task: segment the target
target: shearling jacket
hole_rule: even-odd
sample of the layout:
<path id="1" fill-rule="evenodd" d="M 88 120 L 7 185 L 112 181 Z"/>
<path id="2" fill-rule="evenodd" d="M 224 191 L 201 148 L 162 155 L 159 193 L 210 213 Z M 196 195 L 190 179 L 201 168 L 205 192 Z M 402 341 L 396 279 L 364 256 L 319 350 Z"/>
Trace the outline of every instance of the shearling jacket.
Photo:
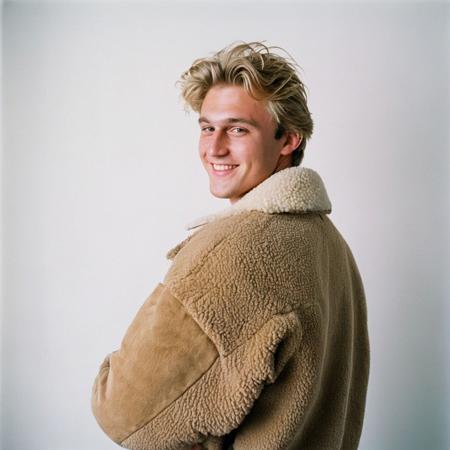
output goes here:
<path id="1" fill-rule="evenodd" d="M 351 250 L 328 216 L 331 204 L 322 180 L 313 169 L 297 166 L 276 172 L 221 212 L 200 218 L 186 226 L 192 233 L 166 254 L 172 265 L 163 279 L 150 293 L 124 335 L 120 348 L 107 355 L 100 367 L 92 389 L 92 411 L 99 425 L 110 438 L 124 448 L 135 450 L 187 450 L 197 443 L 209 450 L 231 449 L 238 450 L 357 450 L 362 430 L 369 373 L 369 343 L 365 295 L 361 277 Z"/>

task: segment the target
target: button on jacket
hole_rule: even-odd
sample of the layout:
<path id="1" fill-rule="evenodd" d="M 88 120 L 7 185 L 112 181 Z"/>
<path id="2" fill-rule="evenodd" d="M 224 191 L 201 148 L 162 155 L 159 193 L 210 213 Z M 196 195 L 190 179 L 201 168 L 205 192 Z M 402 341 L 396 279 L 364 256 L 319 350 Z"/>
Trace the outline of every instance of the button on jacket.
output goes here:
<path id="1" fill-rule="evenodd" d="M 208 450 L 230 449 L 239 450 L 357 450 L 362 430 L 369 373 L 369 344 L 366 301 L 362 280 L 350 248 L 330 219 L 331 205 L 322 180 L 314 170 L 296 165 L 276 172 L 223 211 L 196 220 L 186 227 L 192 233 L 166 254 L 172 263 L 165 277 L 153 290 L 137 312 L 118 349 L 107 355 L 100 367 L 92 389 L 92 411 L 99 425 L 110 438 L 124 448 L 136 450 L 187 450 L 199 442 Z"/>

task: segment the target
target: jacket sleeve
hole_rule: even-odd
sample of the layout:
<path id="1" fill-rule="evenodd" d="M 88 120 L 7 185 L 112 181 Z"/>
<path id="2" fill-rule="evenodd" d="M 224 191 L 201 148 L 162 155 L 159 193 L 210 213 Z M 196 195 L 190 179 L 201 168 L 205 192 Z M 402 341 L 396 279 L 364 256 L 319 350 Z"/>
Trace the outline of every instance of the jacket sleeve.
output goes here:
<path id="1" fill-rule="evenodd" d="M 292 352 L 290 347 L 282 344 L 297 325 L 295 314 L 276 315 L 244 343 L 226 355 L 221 355 L 207 333 L 193 318 L 165 284 L 159 283 L 141 307 L 126 332 L 119 349 L 106 356 L 100 367 L 92 388 L 91 407 L 98 424 L 111 439 L 122 447 L 134 450 L 190 449 L 193 444 L 214 440 L 231 432 L 239 426 L 260 394 L 265 384 L 274 382 Z"/>

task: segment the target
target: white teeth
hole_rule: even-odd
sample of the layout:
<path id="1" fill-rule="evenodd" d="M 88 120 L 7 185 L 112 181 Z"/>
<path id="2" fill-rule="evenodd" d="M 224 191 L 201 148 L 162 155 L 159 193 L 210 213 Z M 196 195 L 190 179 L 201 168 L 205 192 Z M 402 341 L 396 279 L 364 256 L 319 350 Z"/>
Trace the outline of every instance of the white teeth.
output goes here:
<path id="1" fill-rule="evenodd" d="M 220 171 L 234 169 L 232 168 L 237 167 L 237 165 L 219 165 L 213 164 L 214 171 L 215 170 L 216 170 Z"/>

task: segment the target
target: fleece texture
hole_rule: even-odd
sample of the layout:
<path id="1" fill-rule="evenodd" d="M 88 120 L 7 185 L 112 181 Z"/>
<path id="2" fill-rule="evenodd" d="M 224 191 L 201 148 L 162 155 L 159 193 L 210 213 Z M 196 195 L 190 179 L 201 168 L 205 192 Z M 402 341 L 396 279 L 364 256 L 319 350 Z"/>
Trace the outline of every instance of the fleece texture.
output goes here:
<path id="1" fill-rule="evenodd" d="M 166 254 L 172 263 L 163 280 L 155 287 L 139 310 L 126 332 L 119 349 L 107 355 L 101 365 L 92 389 L 92 411 L 99 425 L 110 438 L 122 447 L 134 450 L 188 450 L 198 442 L 207 450 L 314 450 L 357 450 L 362 430 L 368 382 L 370 354 L 365 294 L 361 277 L 351 250 L 328 216 L 331 204 L 320 176 L 310 168 L 291 167 L 275 173 L 223 211 L 197 219 L 185 227 L 193 233 Z"/>

